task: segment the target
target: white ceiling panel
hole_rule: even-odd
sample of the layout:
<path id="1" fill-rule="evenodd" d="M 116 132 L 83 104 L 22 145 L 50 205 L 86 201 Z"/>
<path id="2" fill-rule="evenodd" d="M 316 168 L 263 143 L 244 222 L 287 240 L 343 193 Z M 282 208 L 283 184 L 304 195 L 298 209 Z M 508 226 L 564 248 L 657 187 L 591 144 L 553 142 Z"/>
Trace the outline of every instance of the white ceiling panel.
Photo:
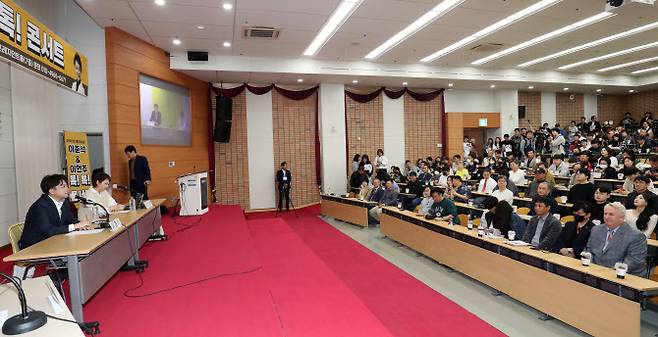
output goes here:
<path id="1" fill-rule="evenodd" d="M 214 25 L 199 22 L 205 28 L 201 30 L 197 28 L 197 24 L 179 23 L 171 23 L 156 21 L 142 21 L 143 24 L 147 31 L 149 31 L 152 36 L 188 38 L 195 38 L 221 40 L 231 40 L 233 35 L 233 25 Z"/>
<path id="2" fill-rule="evenodd" d="M 165 6 L 160 6 L 156 5 L 152 2 L 137 2 L 132 4 L 133 9 L 139 18 L 144 21 L 158 21 L 176 23 L 185 23 L 196 24 L 200 22 L 219 25 L 233 25 L 233 11 L 226 11 L 219 7 L 212 7 L 192 6 L 169 4 Z"/>

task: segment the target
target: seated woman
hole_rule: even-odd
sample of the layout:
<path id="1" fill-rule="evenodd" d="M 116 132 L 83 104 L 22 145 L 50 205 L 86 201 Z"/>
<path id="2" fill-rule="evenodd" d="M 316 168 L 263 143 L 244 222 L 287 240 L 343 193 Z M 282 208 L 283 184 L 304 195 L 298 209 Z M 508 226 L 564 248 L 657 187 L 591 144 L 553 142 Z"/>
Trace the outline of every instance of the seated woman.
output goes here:
<path id="1" fill-rule="evenodd" d="M 644 233 L 647 238 L 651 236 L 655 229 L 658 221 L 658 196 L 649 190 L 635 196 L 634 203 L 635 209 L 627 209 L 626 211 L 625 222 L 629 224 L 631 227 L 635 228 Z"/>
<path id="2" fill-rule="evenodd" d="M 556 243 L 553 249 L 554 252 L 558 252 L 562 255 L 576 258 L 580 258 L 580 254 L 587 244 L 591 230 L 595 225 L 592 221 L 592 205 L 581 201 L 574 204 L 573 209 L 574 221 L 567 222 L 564 226 Z"/>
<path id="3" fill-rule="evenodd" d="M 93 187 L 83 193 L 83 197 L 102 205 L 110 212 L 123 210 L 125 206 L 117 203 L 108 192 L 110 185 L 111 179 L 109 175 L 103 171 L 95 172 L 92 176 L 92 181 Z M 102 214 L 104 212 L 101 210 Z"/>
<path id="4" fill-rule="evenodd" d="M 491 215 L 489 225 L 494 228 L 499 230 L 504 237 L 507 237 L 509 231 L 514 231 L 517 238 L 523 236 L 525 229 L 525 223 L 519 216 L 515 214 L 511 205 L 507 201 L 501 200 L 496 203 L 495 207 L 491 208 L 489 212 Z"/>

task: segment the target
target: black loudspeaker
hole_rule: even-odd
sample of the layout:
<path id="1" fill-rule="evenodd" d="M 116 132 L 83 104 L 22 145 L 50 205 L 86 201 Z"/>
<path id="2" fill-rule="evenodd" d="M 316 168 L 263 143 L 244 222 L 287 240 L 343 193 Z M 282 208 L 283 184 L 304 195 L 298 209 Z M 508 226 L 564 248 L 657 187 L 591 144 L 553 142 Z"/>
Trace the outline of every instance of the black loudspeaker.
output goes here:
<path id="1" fill-rule="evenodd" d="M 231 121 L 232 119 L 232 99 L 227 98 L 222 96 L 216 96 L 216 120 L 220 120 Z"/>
<path id="2" fill-rule="evenodd" d="M 526 106 L 518 106 L 518 119 L 521 120 L 525 119 L 526 117 Z"/>
<path id="3" fill-rule="evenodd" d="M 215 142 L 224 143 L 229 143 L 230 139 L 231 127 L 231 121 L 219 121 L 215 123 L 215 126 L 213 138 Z"/>
<path id="4" fill-rule="evenodd" d="M 187 54 L 188 61 L 208 61 L 208 52 L 196 51 L 188 51 Z"/>

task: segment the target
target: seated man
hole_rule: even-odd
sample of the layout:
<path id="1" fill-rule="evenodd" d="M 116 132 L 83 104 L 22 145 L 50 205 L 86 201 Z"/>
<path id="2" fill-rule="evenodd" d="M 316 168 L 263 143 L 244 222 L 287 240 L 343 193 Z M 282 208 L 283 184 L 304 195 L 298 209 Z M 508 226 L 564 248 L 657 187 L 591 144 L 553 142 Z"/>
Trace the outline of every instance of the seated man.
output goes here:
<path id="1" fill-rule="evenodd" d="M 588 203 L 580 201 L 574 204 L 573 209 L 574 221 L 567 222 L 562 230 L 559 238 L 553 250 L 554 251 L 562 255 L 580 259 L 580 254 L 585 247 L 589 238 L 591 230 L 595 225 L 591 220 L 592 212 L 592 206 Z"/>
<path id="2" fill-rule="evenodd" d="M 605 225 L 595 226 L 592 230 L 586 248 L 592 255 L 592 262 L 596 264 L 611 268 L 618 262 L 622 262 L 628 265 L 628 273 L 635 275 L 644 277 L 646 273 L 647 240 L 644 234 L 638 230 L 634 229 L 624 221 L 626 212 L 625 208 L 620 202 L 615 202 L 605 206 L 604 213 L 604 219 Z"/>
<path id="3" fill-rule="evenodd" d="M 493 191 L 496 186 L 496 181 L 491 178 L 491 169 L 487 168 L 483 170 L 482 175 L 483 178 L 480 180 L 477 191 L 483 193 L 489 194 Z"/>
<path id="4" fill-rule="evenodd" d="M 432 175 L 432 174 L 429 170 L 428 164 L 426 163 L 422 163 L 421 166 L 421 172 L 418 177 L 418 179 L 421 183 L 423 185 L 431 185 Z"/>
<path id="5" fill-rule="evenodd" d="M 535 216 L 530 220 L 523 236 L 522 241 L 529 243 L 534 247 L 540 250 L 549 250 L 553 248 L 559 237 L 562 227 L 560 221 L 555 218 L 551 213 L 551 207 L 546 197 L 537 197 L 534 201 Z"/>
<path id="6" fill-rule="evenodd" d="M 470 189 L 467 185 L 462 182 L 462 178 L 459 175 L 451 176 L 452 180 L 452 188 L 449 189 L 448 195 L 450 199 L 457 202 L 468 203 L 469 198 L 471 193 Z"/>
<path id="7" fill-rule="evenodd" d="M 594 184 L 590 182 L 591 172 L 585 168 L 580 168 L 576 173 L 576 184 L 572 186 L 568 193 L 568 197 L 567 199 L 569 203 L 574 203 L 577 201 L 584 201 L 590 204 L 594 204 L 594 196 L 595 188 Z"/>
<path id="8" fill-rule="evenodd" d="M 570 173 L 569 167 L 567 163 L 563 161 L 564 155 L 560 154 L 555 154 L 552 159 L 552 163 L 549 168 L 548 171 L 554 175 L 555 176 L 569 177 Z"/>
<path id="9" fill-rule="evenodd" d="M 551 191 L 548 182 L 543 182 L 538 185 L 537 194 L 533 199 L 533 206 L 534 204 L 534 200 L 539 197 L 542 197 L 546 198 L 549 205 L 551 209 L 552 213 L 559 213 L 560 209 L 556 201 L 551 195 Z M 534 208 L 532 208 L 528 215 L 534 215 L 535 213 Z"/>
<path id="10" fill-rule="evenodd" d="M 604 185 L 597 187 L 594 193 L 595 204 L 593 205 L 592 214 L 592 220 L 599 220 L 598 224 L 603 223 L 604 206 L 608 204 L 609 197 L 610 199 L 611 192 L 610 188 Z"/>
<path id="11" fill-rule="evenodd" d="M 421 203 L 423 195 L 422 196 L 423 190 L 423 186 L 417 178 L 416 173 L 412 171 L 409 174 L 407 185 L 405 191 L 405 193 L 413 194 L 416 197 L 410 198 L 405 198 L 405 209 L 412 210 Z"/>
<path id="12" fill-rule="evenodd" d="M 363 164 L 359 164 L 357 171 L 353 172 L 350 178 L 350 186 L 352 189 L 356 189 L 360 188 L 362 182 L 365 181 L 367 182 L 369 180 L 367 175 Z"/>
<path id="13" fill-rule="evenodd" d="M 634 185 L 634 191 L 629 194 L 626 199 L 624 206 L 627 208 L 635 208 L 634 201 L 637 196 L 644 193 L 644 192 L 648 191 L 652 183 L 650 177 L 643 175 L 638 175 L 634 180 L 633 187 Z"/>
<path id="14" fill-rule="evenodd" d="M 434 201 L 426 217 L 426 218 L 431 219 L 436 219 L 442 221 L 450 221 L 452 220 L 454 224 L 461 224 L 458 215 L 457 210 L 453 202 L 443 196 L 445 191 L 441 188 L 433 188 L 431 192 L 432 199 Z"/>
<path id="15" fill-rule="evenodd" d="M 392 180 L 388 180 L 384 183 L 386 187 L 381 196 L 378 202 L 378 205 L 374 207 L 369 210 L 369 214 L 374 223 L 379 223 L 380 216 L 382 212 L 382 206 L 396 206 L 398 202 L 398 192 L 394 189 Z"/>
<path id="16" fill-rule="evenodd" d="M 373 185 L 370 194 L 369 198 L 367 200 L 372 202 L 376 202 L 379 203 L 384 193 L 384 189 L 381 185 L 381 181 L 377 178 L 374 178 L 372 184 Z"/>
<path id="17" fill-rule="evenodd" d="M 538 187 L 541 183 L 546 182 L 549 186 L 549 193 L 552 189 L 552 185 L 546 180 L 546 170 L 542 168 L 540 168 L 535 171 L 535 175 L 534 179 L 530 184 L 526 192 L 526 196 L 533 198 L 537 195 L 538 191 Z"/>
<path id="18" fill-rule="evenodd" d="M 54 235 L 67 233 L 76 230 L 92 229 L 88 221 L 79 221 L 72 215 L 70 203 L 68 199 L 70 191 L 68 186 L 67 177 L 60 174 L 46 175 L 42 180 L 40 186 L 43 193 L 30 207 L 26 215 L 24 229 L 21 237 L 19 241 L 19 247 L 23 249 L 48 238 Z"/>

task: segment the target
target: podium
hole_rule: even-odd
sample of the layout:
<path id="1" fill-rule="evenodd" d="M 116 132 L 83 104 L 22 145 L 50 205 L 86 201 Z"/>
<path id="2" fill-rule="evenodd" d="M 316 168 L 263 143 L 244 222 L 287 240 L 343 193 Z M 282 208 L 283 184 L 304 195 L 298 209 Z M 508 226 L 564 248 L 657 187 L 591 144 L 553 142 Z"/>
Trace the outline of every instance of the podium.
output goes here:
<path id="1" fill-rule="evenodd" d="M 179 216 L 192 216 L 204 214 L 208 212 L 208 172 L 196 172 L 183 175 L 177 177 L 177 183 L 179 188 L 180 208 Z"/>

